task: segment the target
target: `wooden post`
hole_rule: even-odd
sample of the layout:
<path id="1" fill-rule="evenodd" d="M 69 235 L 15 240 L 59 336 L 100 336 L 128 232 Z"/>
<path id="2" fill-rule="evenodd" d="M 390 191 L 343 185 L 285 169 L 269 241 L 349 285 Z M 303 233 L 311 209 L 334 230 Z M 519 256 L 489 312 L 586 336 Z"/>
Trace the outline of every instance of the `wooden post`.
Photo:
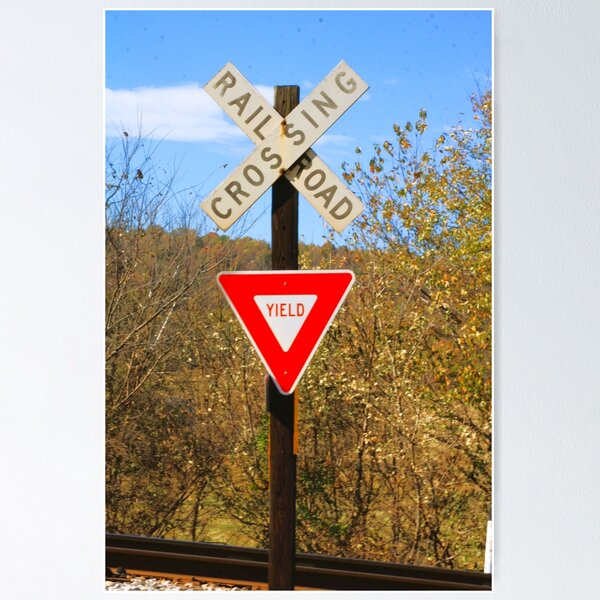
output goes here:
<path id="1" fill-rule="evenodd" d="M 269 565 L 268 576 L 269 590 L 293 590 L 295 565 L 296 471 L 296 458 L 294 444 L 295 420 L 295 409 L 294 394 L 287 395 L 281 394 L 269 376 L 267 382 L 267 407 L 270 417 L 269 472 L 270 502 L 269 549 Z M 280 177 L 272 187 L 272 270 L 298 270 L 298 193 L 285 177 Z M 274 108 L 285 118 L 299 103 L 299 86 L 275 86 Z"/>

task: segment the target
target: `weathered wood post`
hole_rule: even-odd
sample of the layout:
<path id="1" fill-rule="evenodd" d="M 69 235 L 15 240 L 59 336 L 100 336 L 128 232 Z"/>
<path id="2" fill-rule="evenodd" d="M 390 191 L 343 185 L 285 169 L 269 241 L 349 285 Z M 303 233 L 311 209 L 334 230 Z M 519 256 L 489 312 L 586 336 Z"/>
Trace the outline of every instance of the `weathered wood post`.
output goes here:
<path id="1" fill-rule="evenodd" d="M 202 202 L 201 207 L 224 232 L 272 185 L 272 273 L 268 276 L 254 272 L 238 273 L 220 273 L 217 277 L 219 284 L 269 373 L 266 386 L 267 406 L 270 417 L 269 471 L 270 497 L 269 590 L 293 590 L 295 563 L 295 516 L 297 402 L 294 390 L 311 357 L 354 281 L 351 271 L 322 271 L 328 279 L 323 288 L 317 282 L 316 271 L 282 274 L 275 271 L 296 271 L 298 267 L 298 190 L 336 231 L 341 232 L 364 208 L 362 203 L 310 148 L 348 108 L 366 92 L 368 86 L 343 60 L 299 105 L 299 86 L 276 86 L 274 107 L 270 106 L 230 62 L 207 83 L 204 89 L 256 144 L 256 149 Z M 301 302 L 306 321 L 286 328 L 280 323 L 274 328 L 258 299 L 260 290 L 270 289 L 277 296 L 294 296 L 271 286 L 278 277 L 295 279 L 296 296 L 312 296 L 310 318 Z M 302 316 L 282 313 L 275 318 Z M 289 114 L 293 112 L 293 123 L 285 123 Z M 279 283 L 284 286 L 291 282 L 285 279 Z M 300 286 L 299 279 L 303 279 L 307 287 Z M 272 344 L 274 334 L 279 345 Z"/>
<path id="2" fill-rule="evenodd" d="M 267 386 L 267 407 L 270 418 L 269 469 L 270 505 L 269 548 L 269 562 L 268 581 L 270 590 L 294 590 L 296 495 L 296 457 L 294 445 L 294 437 L 296 422 L 294 394 L 284 395 L 277 388 L 269 376 Z M 281 177 L 272 185 L 272 270 L 298 270 L 298 192 L 285 177 Z M 299 103 L 299 86 L 275 86 L 274 108 L 285 118 Z"/>

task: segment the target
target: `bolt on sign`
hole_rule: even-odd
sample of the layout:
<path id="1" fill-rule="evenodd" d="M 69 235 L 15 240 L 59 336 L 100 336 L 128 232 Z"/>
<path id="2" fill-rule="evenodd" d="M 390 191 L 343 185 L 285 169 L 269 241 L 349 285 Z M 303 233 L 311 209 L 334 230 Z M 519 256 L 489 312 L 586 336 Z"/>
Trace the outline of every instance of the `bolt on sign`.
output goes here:
<path id="1" fill-rule="evenodd" d="M 226 298 L 271 377 L 282 394 L 292 393 L 354 282 L 354 274 L 348 270 L 313 270 L 309 271 L 255 271 L 223 272 L 218 274 L 217 281 Z"/>
<path id="2" fill-rule="evenodd" d="M 317 140 L 367 91 L 368 85 L 342 60 L 321 83 L 284 119 L 230 62 L 206 84 L 204 89 L 249 137 L 256 145 L 255 150 L 202 202 L 201 207 L 222 230 L 226 230 L 283 174 L 337 232 L 341 232 L 364 208 L 362 203 L 323 162 L 310 147 Z"/>

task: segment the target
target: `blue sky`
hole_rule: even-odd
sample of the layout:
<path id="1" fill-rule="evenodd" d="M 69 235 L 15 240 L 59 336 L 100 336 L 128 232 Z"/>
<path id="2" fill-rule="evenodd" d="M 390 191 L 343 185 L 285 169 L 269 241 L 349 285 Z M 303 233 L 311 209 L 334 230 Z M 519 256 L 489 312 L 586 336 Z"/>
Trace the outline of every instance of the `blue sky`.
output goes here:
<path id="1" fill-rule="evenodd" d="M 459 120 L 469 125 L 470 94 L 491 81 L 492 59 L 492 14 L 490 10 L 414 11 L 238 11 L 106 10 L 106 128 L 108 145 L 122 129 L 135 133 L 140 115 L 144 132 L 162 140 L 153 159 L 158 163 L 177 167 L 177 187 L 200 203 L 251 151 L 254 146 L 201 88 L 228 62 L 232 62 L 271 102 L 273 85 L 299 84 L 303 98 L 343 59 L 371 86 L 367 93 L 339 119 L 312 148 L 340 176 L 342 162 L 355 160 L 354 147 L 360 146 L 367 161 L 374 143 L 393 137 L 392 124 L 417 120 L 420 108 L 427 109 L 431 140 Z M 247 212 L 243 234 L 270 241 L 270 191 Z M 303 241 L 321 244 L 327 228 L 318 213 L 300 198 L 300 234 Z M 230 234 L 242 234 L 242 229 L 231 228 Z M 208 229 L 217 230 L 210 221 Z"/>

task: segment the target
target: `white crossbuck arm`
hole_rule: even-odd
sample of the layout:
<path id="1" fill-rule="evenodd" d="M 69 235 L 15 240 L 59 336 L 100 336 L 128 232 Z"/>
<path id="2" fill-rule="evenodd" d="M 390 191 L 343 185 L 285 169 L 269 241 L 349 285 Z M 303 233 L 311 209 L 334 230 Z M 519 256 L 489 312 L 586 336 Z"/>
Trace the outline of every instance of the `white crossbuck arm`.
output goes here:
<path id="1" fill-rule="evenodd" d="M 319 158 L 309 147 L 369 88 L 366 84 L 343 60 L 284 120 L 278 113 L 232 64 L 227 64 L 204 88 L 258 147 L 202 202 L 202 209 L 225 231 L 283 174 L 318 211 L 336 231 L 341 232 L 364 208 L 363 204 Z"/>

